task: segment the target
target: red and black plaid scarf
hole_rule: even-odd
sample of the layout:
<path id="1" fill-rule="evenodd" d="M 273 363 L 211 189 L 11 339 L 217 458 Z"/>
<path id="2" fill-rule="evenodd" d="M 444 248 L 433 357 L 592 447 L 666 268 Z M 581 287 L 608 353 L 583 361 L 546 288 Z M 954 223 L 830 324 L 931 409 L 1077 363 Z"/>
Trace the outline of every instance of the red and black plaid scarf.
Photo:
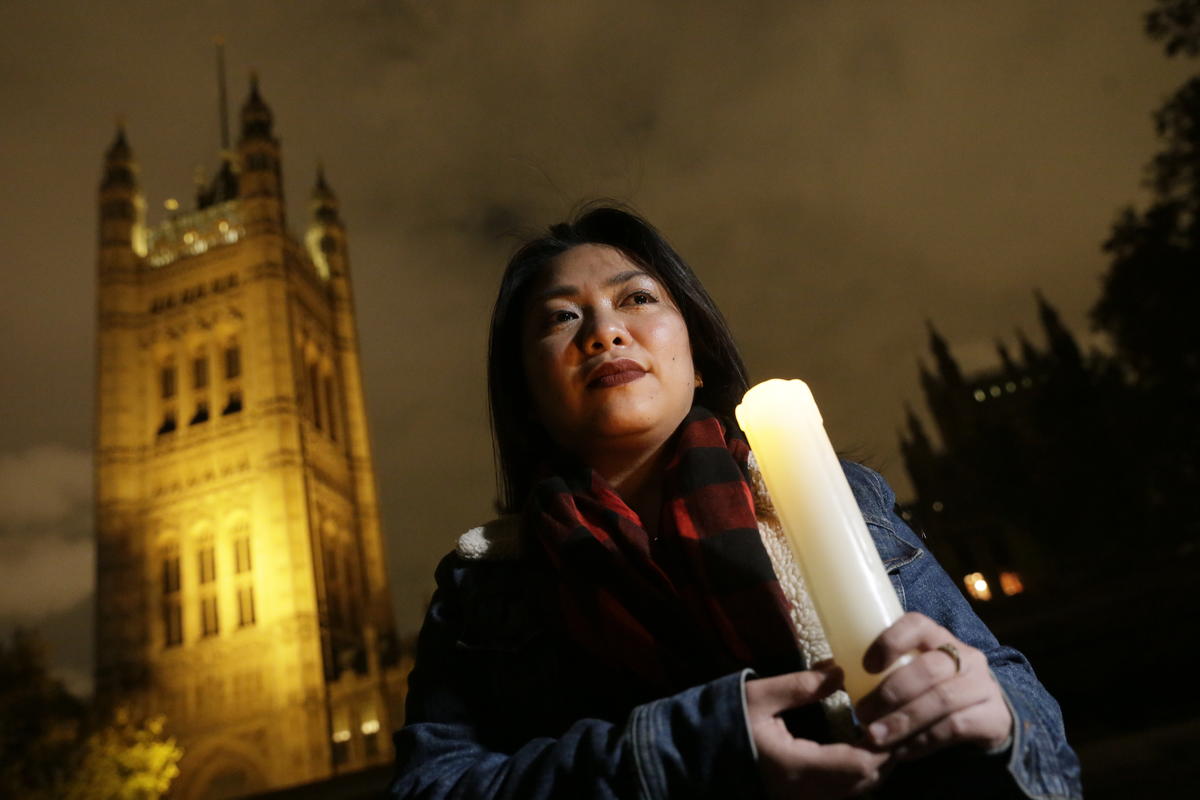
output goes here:
<path id="1" fill-rule="evenodd" d="M 663 478 L 663 494 L 658 538 L 653 543 L 637 516 L 603 478 L 588 468 L 565 468 L 537 483 L 526 518 L 529 533 L 542 547 L 549 560 L 567 634 L 605 667 L 635 684 L 635 691 L 650 698 L 677 691 L 749 665 L 769 674 L 801 667 L 801 660 L 788 619 L 788 607 L 759 534 L 745 466 L 750 451 L 741 431 L 696 406 L 679 427 Z"/>

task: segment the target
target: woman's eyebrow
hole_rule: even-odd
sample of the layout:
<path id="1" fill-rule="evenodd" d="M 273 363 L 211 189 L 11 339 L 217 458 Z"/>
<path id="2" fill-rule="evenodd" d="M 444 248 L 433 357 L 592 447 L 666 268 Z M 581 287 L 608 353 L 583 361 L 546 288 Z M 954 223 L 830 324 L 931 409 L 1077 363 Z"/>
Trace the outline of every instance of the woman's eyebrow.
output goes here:
<path id="1" fill-rule="evenodd" d="M 606 280 L 603 285 L 608 287 L 626 282 L 634 278 L 643 276 L 654 277 L 644 270 L 635 269 L 619 273 Z"/>
<path id="2" fill-rule="evenodd" d="M 539 303 L 552 299 L 577 295 L 580 291 L 578 287 L 573 285 L 559 285 L 545 290 L 536 294 L 532 300 Z M 624 283 L 635 278 L 643 276 L 654 278 L 651 274 L 644 270 L 634 269 L 619 273 L 605 280 L 602 286 L 609 287 Z"/>

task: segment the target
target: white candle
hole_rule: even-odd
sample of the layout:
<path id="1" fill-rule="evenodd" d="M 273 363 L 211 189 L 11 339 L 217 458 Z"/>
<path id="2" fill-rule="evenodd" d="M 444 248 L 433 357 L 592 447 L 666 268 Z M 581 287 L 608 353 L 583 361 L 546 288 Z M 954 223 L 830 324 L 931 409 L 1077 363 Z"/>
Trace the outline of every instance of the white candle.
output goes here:
<path id="1" fill-rule="evenodd" d="M 866 673 L 861 662 L 868 646 L 903 613 L 859 508 L 825 430 L 811 391 L 803 381 L 772 379 L 750 388 L 735 413 L 754 453 L 779 518 L 828 639 L 835 662 L 844 670 L 846 690 L 855 703 L 878 684 L 884 675 Z M 892 667 L 899 666 L 910 658 L 906 655 Z"/>

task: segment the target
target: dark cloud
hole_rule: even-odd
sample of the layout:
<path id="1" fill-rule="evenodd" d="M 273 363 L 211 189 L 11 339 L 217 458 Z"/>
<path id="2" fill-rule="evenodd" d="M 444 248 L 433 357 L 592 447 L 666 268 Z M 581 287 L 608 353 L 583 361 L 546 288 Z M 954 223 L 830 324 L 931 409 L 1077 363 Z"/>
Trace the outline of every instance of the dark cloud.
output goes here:
<path id="1" fill-rule="evenodd" d="M 43 445 L 12 453 L 0 452 L 0 615 L 28 621 L 70 608 L 93 591 L 94 557 L 92 497 L 93 479 L 90 452 L 58 445 Z"/>
<path id="2" fill-rule="evenodd" d="M 483 374 L 486 327 L 494 286 L 517 231 L 537 229 L 595 195 L 630 201 L 664 230 L 696 267 L 731 319 L 755 376 L 801 376 L 810 381 L 837 446 L 867 453 L 903 491 L 894 438 L 904 399 L 919 401 L 915 365 L 925 346 L 924 319 L 934 319 L 968 368 L 993 363 L 994 339 L 1021 325 L 1037 339 L 1032 289 L 1038 285 L 1080 332 L 1104 262 L 1098 248 L 1117 207 L 1136 198 L 1141 166 L 1155 147 L 1148 114 L 1188 68 L 1165 60 L 1140 34 L 1140 9 L 1122 0 L 988 3 L 754 2 L 377 2 L 164 4 L 144 0 L 115 7 L 91 2 L 20 4 L 0 33 L 2 213 L 6 266 L 0 273 L 0 369 L 10 390 L 0 396 L 0 452 L 17 455 L 50 441 L 80 452 L 90 447 L 94 307 L 95 187 L 116 112 L 124 112 L 153 216 L 167 197 L 188 197 L 195 164 L 214 165 L 218 139 L 211 34 L 225 34 L 234 111 L 255 66 L 281 135 L 292 226 L 302 227 L 316 162 L 322 159 L 349 226 L 365 381 L 399 620 L 415 627 L 436 559 L 461 532 L 490 514 L 493 486 Z"/>
<path id="3" fill-rule="evenodd" d="M 74 449 L 61 445 L 44 445 L 13 453 L 0 453 L 0 534 L 16 528 L 55 525 L 82 511 L 90 513 L 93 478 L 91 453 L 86 450 Z"/>

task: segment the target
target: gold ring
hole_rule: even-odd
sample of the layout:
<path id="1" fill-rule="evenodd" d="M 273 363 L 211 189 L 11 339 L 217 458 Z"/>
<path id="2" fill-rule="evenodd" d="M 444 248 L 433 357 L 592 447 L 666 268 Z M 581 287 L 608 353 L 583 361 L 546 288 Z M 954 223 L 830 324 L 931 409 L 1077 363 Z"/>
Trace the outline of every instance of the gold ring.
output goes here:
<path id="1" fill-rule="evenodd" d="M 954 662 L 956 675 L 961 672 L 961 658 L 958 650 L 952 643 L 945 643 L 935 648 L 952 658 Z"/>

